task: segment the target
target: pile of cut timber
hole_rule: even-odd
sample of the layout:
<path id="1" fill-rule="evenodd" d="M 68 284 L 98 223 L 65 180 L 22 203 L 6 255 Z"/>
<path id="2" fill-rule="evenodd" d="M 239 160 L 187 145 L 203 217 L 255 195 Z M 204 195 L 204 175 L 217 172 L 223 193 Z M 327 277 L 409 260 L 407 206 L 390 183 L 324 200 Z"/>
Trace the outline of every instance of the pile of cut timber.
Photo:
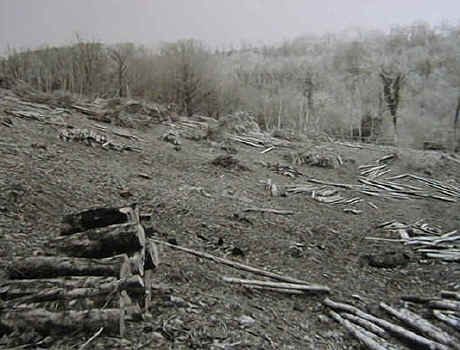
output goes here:
<path id="1" fill-rule="evenodd" d="M 385 230 L 393 232 L 399 235 L 399 239 L 395 239 L 406 245 L 411 245 L 418 253 L 422 253 L 426 258 L 442 260 L 446 262 L 460 262 L 460 230 L 453 230 L 445 233 L 438 228 L 425 223 L 423 220 L 419 220 L 412 224 L 406 224 L 394 221 L 382 223 L 379 227 Z M 374 237 L 369 237 L 366 239 L 379 240 L 388 240 Z M 394 239 L 389 239 L 389 241 L 394 241 Z"/>
<path id="2" fill-rule="evenodd" d="M 406 298 L 405 306 L 401 308 L 395 308 L 382 302 L 379 303 L 379 308 L 391 317 L 391 320 L 384 319 L 367 312 L 361 310 L 353 305 L 341 302 L 335 302 L 327 297 L 323 302 L 328 309 L 329 315 L 340 324 L 369 349 L 377 350 L 384 349 L 400 349 L 404 348 L 417 349 L 460 350 L 460 341 L 458 331 L 460 327 L 460 296 L 458 292 L 445 291 L 440 293 L 443 299 L 433 298 L 435 299 L 411 297 L 411 301 L 419 303 L 421 299 L 428 306 L 428 310 L 413 311 L 414 305 Z M 423 317 L 419 313 L 423 311 Z"/>
<path id="3" fill-rule="evenodd" d="M 72 331 L 92 331 L 103 328 L 106 333 L 125 333 L 125 320 L 140 318 L 142 303 L 147 310 L 149 304 L 152 272 L 158 263 L 157 252 L 153 242 L 146 240 L 144 230 L 140 222 L 137 204 L 126 207 L 118 208 L 96 208 L 64 217 L 61 237 L 49 244 L 56 255 L 16 257 L 7 266 L 8 279 L 0 284 L 0 327 L 5 334 L 15 329 L 26 330 L 34 329 L 39 332 L 57 334 Z"/>

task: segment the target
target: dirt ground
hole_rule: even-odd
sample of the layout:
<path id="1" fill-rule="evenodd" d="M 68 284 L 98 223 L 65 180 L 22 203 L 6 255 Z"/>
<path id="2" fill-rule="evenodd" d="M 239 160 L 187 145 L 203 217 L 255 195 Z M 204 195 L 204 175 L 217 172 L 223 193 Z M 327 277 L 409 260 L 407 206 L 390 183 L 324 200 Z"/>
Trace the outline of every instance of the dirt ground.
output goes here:
<path id="1" fill-rule="evenodd" d="M 112 140 L 139 147 L 141 152 L 107 150 L 97 145 L 93 147 L 77 142 L 67 142 L 57 137 L 63 123 L 78 128 L 91 128 L 98 123 L 77 112 L 53 114 L 53 109 L 45 112 L 52 116 L 52 123 L 8 116 L 4 110 L 19 107 L 8 90 L 0 90 L 0 117 L 11 120 L 0 125 L 0 279 L 5 276 L 1 269 L 14 257 L 46 254 L 48 243 L 58 236 L 62 215 L 92 207 L 120 206 L 138 202 L 142 213 L 153 213 L 152 236 L 162 240 L 176 239 L 179 245 L 329 287 L 331 299 L 372 307 L 381 301 L 399 306 L 403 295 L 432 296 L 443 290 L 460 290 L 460 264 L 423 259 L 408 247 L 396 242 L 370 240 L 365 237 L 400 238 L 377 227 L 382 223 L 394 220 L 410 224 L 421 218 L 445 232 L 460 228 L 460 202 L 448 202 L 432 199 L 393 200 L 363 196 L 364 201 L 356 207 L 363 211 L 358 215 L 344 211 L 343 206 L 321 203 L 304 194 L 272 197 L 263 182 L 268 179 L 280 186 L 303 184 L 310 178 L 339 183 L 356 184 L 360 167 L 395 151 L 399 156 L 391 163 L 391 175 L 410 173 L 460 185 L 460 165 L 433 151 L 422 151 L 367 145 L 363 148 L 354 148 L 343 144 L 310 140 L 306 143 L 294 142 L 292 148 L 279 147 L 262 155 L 259 149 L 237 142 L 232 142 L 236 158 L 244 168 L 227 168 L 211 164 L 217 156 L 225 154 L 217 142 L 181 138 L 180 148 L 160 138 L 170 126 L 157 123 L 147 128 L 126 129 L 101 123 Z M 142 322 L 128 324 L 128 335 L 123 339 L 101 335 L 86 348 L 105 349 L 111 347 L 127 349 L 153 348 L 164 349 L 360 349 L 360 344 L 324 312 L 323 295 L 290 295 L 232 285 L 222 281 L 222 276 L 253 279 L 257 276 L 163 247 L 160 251 L 161 264 L 155 273 L 155 283 L 162 287 L 155 291 L 152 307 Z M 294 178 L 280 175 L 263 164 L 285 162 L 286 154 L 307 149 L 307 144 L 322 147 L 342 157 L 344 164 L 333 169 L 301 165 L 295 166 L 303 175 Z M 370 267 L 361 257 L 388 251 L 405 251 L 411 259 L 406 266 L 388 269 Z M 65 349 L 77 348 L 92 335 L 70 334 L 64 337 L 49 336 L 42 348 Z M 40 341 L 44 337 L 31 331 L 29 335 L 14 333 L 4 337 L 0 346 L 7 348 Z M 294 215 L 277 215 L 269 213 L 243 212 L 248 207 L 273 208 L 293 211 Z M 139 139 L 131 140 L 112 134 L 111 130 L 128 132 Z"/>

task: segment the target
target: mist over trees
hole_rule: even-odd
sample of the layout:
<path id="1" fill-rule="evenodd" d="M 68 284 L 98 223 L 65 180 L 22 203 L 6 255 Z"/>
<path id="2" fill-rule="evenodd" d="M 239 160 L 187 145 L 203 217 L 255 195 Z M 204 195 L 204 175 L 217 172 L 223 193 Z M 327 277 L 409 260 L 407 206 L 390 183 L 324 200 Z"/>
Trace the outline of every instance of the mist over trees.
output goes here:
<path id="1" fill-rule="evenodd" d="M 324 132 L 336 137 L 349 137 L 386 143 L 391 142 L 419 147 L 427 140 L 435 140 L 455 148 L 460 110 L 460 26 L 431 26 L 425 23 L 417 23 L 410 26 L 395 27 L 388 33 L 355 30 L 336 34 L 302 36 L 276 45 L 254 46 L 247 45 L 238 49 L 214 50 L 196 40 L 183 40 L 172 43 L 164 43 L 155 49 L 148 48 L 130 43 L 107 45 L 77 37 L 74 42 L 64 47 L 47 47 L 34 50 L 10 51 L 7 57 L 0 58 L 0 78 L 25 82 L 44 92 L 60 90 L 92 97 L 121 97 L 140 98 L 173 105 L 178 113 L 183 115 L 204 114 L 218 119 L 237 110 L 244 110 L 254 114 L 263 129 L 291 129 L 304 134 Z"/>

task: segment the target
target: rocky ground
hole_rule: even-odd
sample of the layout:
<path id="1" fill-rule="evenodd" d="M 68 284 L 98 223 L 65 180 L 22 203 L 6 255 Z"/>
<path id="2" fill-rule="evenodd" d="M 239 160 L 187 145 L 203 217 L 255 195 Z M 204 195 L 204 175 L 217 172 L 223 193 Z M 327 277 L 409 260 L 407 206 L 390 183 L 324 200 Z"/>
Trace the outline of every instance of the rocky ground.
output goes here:
<path id="1" fill-rule="evenodd" d="M 163 241 L 175 239 L 179 245 L 314 283 L 328 286 L 331 290 L 329 298 L 371 309 L 381 301 L 394 306 L 401 306 L 401 297 L 408 295 L 427 297 L 436 295 L 442 290 L 460 290 L 460 268 L 458 263 L 426 258 L 400 242 L 375 240 L 368 237 L 399 239 L 397 233 L 379 227 L 383 222 L 394 221 L 409 224 L 421 219 L 445 233 L 460 228 L 460 200 L 447 201 L 430 197 L 409 199 L 366 195 L 358 191 L 335 187 L 346 198 L 358 197 L 363 200 L 351 206 L 321 202 L 309 193 L 271 196 L 267 180 L 276 185 L 281 194 L 292 185 L 311 184 L 310 179 L 343 184 L 358 184 L 359 167 L 373 162 L 389 154 L 396 155 L 387 162 L 387 177 L 408 173 L 460 187 L 459 158 L 433 151 L 421 151 L 384 146 L 341 143 L 319 137 L 287 140 L 268 138 L 266 146 L 260 148 L 226 137 L 224 133 L 209 130 L 206 119 L 189 124 L 180 118 L 159 117 L 150 123 L 143 117 L 136 123 L 115 125 L 101 122 L 100 115 L 43 100 L 38 102 L 11 90 L 0 90 L 0 269 L 17 256 L 46 254 L 47 246 L 59 233 L 62 215 L 92 207 L 118 206 L 138 202 L 142 213 L 152 213 L 152 226 L 149 234 Z M 129 324 L 126 338 L 101 335 L 85 348 L 104 348 L 111 346 L 126 349 L 357 349 L 361 346 L 349 333 L 328 316 L 323 294 L 290 295 L 225 283 L 222 276 L 252 279 L 260 277 L 165 247 L 160 247 L 161 263 L 155 274 L 156 289 L 151 307 L 143 321 Z M 13 348 L 27 344 L 32 348 L 70 349 L 82 345 L 92 334 L 73 333 L 65 336 L 43 335 L 31 331 L 6 334 L 0 340 L 0 348 Z M 390 268 L 372 267 L 368 258 L 386 253 L 404 254 L 408 262 Z M 314 166 L 298 159 L 305 153 L 327 154 L 333 158 L 326 166 Z M 254 207 L 292 211 L 293 215 L 243 211 Z M 233 161 L 213 162 L 217 157 L 230 154 Z M 99 108 L 99 102 L 83 105 L 90 110 Z M 124 119 L 140 111 L 125 112 Z M 277 147 L 262 154 L 274 142 Z"/>

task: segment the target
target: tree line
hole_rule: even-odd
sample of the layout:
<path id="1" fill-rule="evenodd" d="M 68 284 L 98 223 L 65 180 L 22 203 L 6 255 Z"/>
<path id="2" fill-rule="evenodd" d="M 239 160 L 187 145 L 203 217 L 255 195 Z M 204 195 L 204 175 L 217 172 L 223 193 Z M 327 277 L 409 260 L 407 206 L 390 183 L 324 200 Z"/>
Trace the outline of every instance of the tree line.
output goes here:
<path id="1" fill-rule="evenodd" d="M 387 33 L 372 31 L 351 30 L 335 34 L 303 36 L 274 45 L 250 46 L 221 50 L 213 50 L 200 41 L 191 39 L 162 44 L 153 49 L 131 43 L 109 45 L 76 37 L 74 42 L 66 46 L 24 50 L 9 50 L 8 55 L 0 59 L 0 75 L 14 81 L 23 81 L 44 92 L 60 90 L 87 96 L 140 98 L 173 105 L 180 114 L 191 116 L 196 113 L 218 118 L 238 110 L 246 110 L 255 116 L 262 127 L 268 130 L 288 128 L 303 133 L 325 132 L 337 136 L 376 140 L 391 138 L 392 142 L 418 146 L 425 140 L 437 140 L 454 147 L 457 143 L 457 130 L 460 111 L 460 25 L 432 26 L 424 22 L 395 27 Z"/>

